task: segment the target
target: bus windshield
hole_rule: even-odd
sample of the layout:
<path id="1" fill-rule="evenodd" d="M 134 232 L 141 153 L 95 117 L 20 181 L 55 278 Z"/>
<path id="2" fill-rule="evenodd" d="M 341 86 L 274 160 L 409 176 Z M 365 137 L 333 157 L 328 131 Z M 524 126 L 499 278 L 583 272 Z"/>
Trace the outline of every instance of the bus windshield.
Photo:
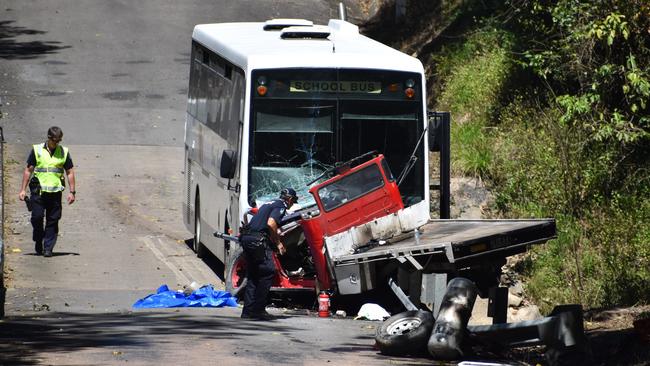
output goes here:
<path id="1" fill-rule="evenodd" d="M 385 155 L 387 163 L 393 172 L 400 172 L 407 163 L 417 144 L 418 139 L 423 130 L 422 101 L 418 98 L 421 79 L 418 74 L 404 72 L 368 70 L 259 70 L 253 73 L 253 94 L 251 110 L 248 195 L 250 200 L 260 204 L 278 197 L 278 192 L 286 186 L 296 189 L 300 197 L 300 206 L 304 207 L 315 203 L 306 184 L 335 164 L 374 150 Z M 420 146 L 416 154 L 418 161 L 400 187 L 405 205 L 411 205 L 424 200 L 424 147 Z M 410 98 L 404 95 L 405 85 L 412 86 L 416 96 Z M 257 89 L 260 84 L 264 86 L 263 95 Z"/>
<path id="2" fill-rule="evenodd" d="M 297 190 L 302 206 L 314 202 L 308 191 L 307 183 L 317 177 L 334 163 L 333 146 L 334 146 L 333 131 L 335 106 L 331 103 L 284 101 L 280 103 L 261 103 L 255 110 L 255 124 L 253 135 L 252 161 L 249 180 L 249 195 L 259 203 L 265 202 L 277 197 L 279 191 L 285 187 L 292 187 Z"/>

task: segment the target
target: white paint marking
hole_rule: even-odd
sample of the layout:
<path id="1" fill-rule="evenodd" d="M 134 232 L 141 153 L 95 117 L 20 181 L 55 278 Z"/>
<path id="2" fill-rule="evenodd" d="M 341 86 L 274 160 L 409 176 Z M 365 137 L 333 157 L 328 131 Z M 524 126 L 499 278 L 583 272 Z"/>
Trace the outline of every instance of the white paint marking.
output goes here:
<path id="1" fill-rule="evenodd" d="M 169 268 L 175 275 L 179 284 L 189 284 L 191 283 L 190 279 L 186 276 L 180 271 L 178 269 L 174 264 L 169 261 L 166 257 L 156 246 L 151 239 L 153 239 L 149 236 L 140 238 L 140 239 L 154 254 L 157 258 Z"/>

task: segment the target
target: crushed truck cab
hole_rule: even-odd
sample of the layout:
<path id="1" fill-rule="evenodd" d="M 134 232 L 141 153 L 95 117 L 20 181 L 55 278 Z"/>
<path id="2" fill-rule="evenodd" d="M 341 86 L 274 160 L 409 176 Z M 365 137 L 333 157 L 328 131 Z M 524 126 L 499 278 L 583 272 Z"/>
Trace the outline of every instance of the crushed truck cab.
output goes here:
<path id="1" fill-rule="evenodd" d="M 413 220 L 407 215 L 413 210 L 404 208 L 397 184 L 383 156 L 379 155 L 354 167 L 344 164 L 338 168 L 339 174 L 311 188 L 309 192 L 313 195 L 318 208 L 307 215 L 303 215 L 301 224 L 310 247 L 318 275 L 320 287 L 324 289 L 330 289 L 339 276 L 334 265 L 338 256 L 353 253 L 364 248 L 378 240 L 398 235 L 403 232 L 411 230 L 427 221 L 425 219 Z M 352 288 L 346 285 L 341 288 L 336 284 L 341 294 L 360 293 L 363 289 L 359 280 L 355 279 Z M 349 279 L 355 275 L 348 275 L 346 267 L 342 275 Z M 334 269 L 333 277 L 328 275 Z"/>
<path id="2" fill-rule="evenodd" d="M 440 272 L 458 272 L 474 265 L 479 266 L 486 263 L 498 263 L 507 256 L 523 252 L 532 244 L 542 243 L 556 236 L 554 219 L 528 220 L 430 220 L 428 208 L 419 203 L 405 209 L 396 182 L 385 161 L 384 156 L 380 154 L 354 167 L 345 166 L 338 175 L 309 189 L 319 209 L 302 216 L 301 225 L 312 250 L 321 288 L 335 288 L 339 294 L 356 294 L 375 288 L 380 280 L 384 284 L 380 271 L 390 262 L 409 270 L 433 273 Z"/>

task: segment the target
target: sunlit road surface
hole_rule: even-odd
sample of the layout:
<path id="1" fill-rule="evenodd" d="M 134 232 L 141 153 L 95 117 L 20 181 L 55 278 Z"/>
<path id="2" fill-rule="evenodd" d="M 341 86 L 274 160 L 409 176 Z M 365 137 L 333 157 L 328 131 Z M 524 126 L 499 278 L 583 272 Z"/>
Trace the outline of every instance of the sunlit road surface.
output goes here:
<path id="1" fill-rule="evenodd" d="M 210 263 L 197 259 L 184 240 L 191 237 L 182 224 L 183 130 L 191 31 L 194 24 L 230 21 L 261 21 L 274 17 L 304 17 L 322 24 L 335 13 L 338 2 L 258 0 L 181 2 L 165 0 L 114 1 L 88 0 L 56 0 L 40 1 L 4 0 L 0 9 L 0 97 L 5 145 L 5 231 L 7 283 L 6 318 L 0 321 L 0 365 L 153 365 L 182 364 L 265 365 L 269 364 L 308 365 L 326 364 L 351 365 L 430 364 L 430 360 L 385 358 L 373 348 L 376 323 L 346 319 L 321 319 L 312 314 L 275 311 L 281 318 L 272 322 L 242 321 L 236 308 L 133 310 L 131 304 L 165 284 L 176 290 L 193 282 L 223 286 Z M 64 208 L 60 234 L 53 258 L 35 257 L 28 212 L 17 198 L 22 170 L 31 144 L 43 141 L 48 127 L 56 124 L 64 130 L 63 144 L 69 147 L 77 170 L 77 202 Z"/>

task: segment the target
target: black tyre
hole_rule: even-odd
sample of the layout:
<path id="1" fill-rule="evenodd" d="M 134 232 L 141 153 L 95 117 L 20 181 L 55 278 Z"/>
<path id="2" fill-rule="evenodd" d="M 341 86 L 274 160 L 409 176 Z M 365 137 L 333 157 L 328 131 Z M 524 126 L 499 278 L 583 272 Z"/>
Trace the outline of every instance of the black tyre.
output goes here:
<path id="1" fill-rule="evenodd" d="M 404 312 L 394 315 L 383 322 L 377 331 L 375 339 L 378 347 L 382 354 L 396 356 L 419 354 L 426 352 L 427 342 L 431 334 L 433 328 L 434 320 L 432 313 L 425 311 L 416 310 Z"/>
<path id="2" fill-rule="evenodd" d="M 226 291 L 230 292 L 232 296 L 238 296 L 245 287 L 247 282 L 246 271 L 247 265 L 245 256 L 241 247 L 238 243 L 231 246 L 234 250 L 230 253 L 225 269 L 226 274 L 225 283 Z"/>
<path id="3" fill-rule="evenodd" d="M 198 193 L 195 202 L 195 219 L 194 232 L 193 245 L 193 249 L 197 255 L 197 257 L 201 258 L 205 257 L 206 251 L 207 250 L 203 244 L 200 241 L 202 227 L 201 223 L 200 208 L 200 201 Z"/>

